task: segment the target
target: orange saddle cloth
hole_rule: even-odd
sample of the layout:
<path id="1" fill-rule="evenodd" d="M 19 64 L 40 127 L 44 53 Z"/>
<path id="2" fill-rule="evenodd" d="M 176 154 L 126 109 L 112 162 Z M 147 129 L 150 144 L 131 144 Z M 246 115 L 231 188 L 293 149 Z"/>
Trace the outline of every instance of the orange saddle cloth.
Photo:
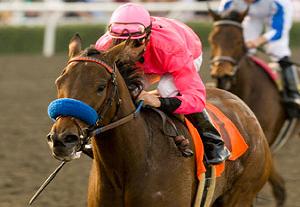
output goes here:
<path id="1" fill-rule="evenodd" d="M 224 141 L 227 148 L 231 151 L 231 155 L 228 160 L 235 160 L 245 153 L 248 148 L 248 146 L 245 141 L 243 137 L 237 128 L 228 117 L 215 106 L 207 102 L 206 107 L 215 126 L 221 135 Z M 186 124 L 192 136 L 195 147 L 195 156 L 197 172 L 197 176 L 199 180 L 202 173 L 206 171 L 203 161 L 204 153 L 204 149 L 202 141 L 199 134 L 197 130 L 191 123 L 191 122 L 185 119 Z M 225 168 L 225 163 L 220 163 L 222 164 L 216 165 L 216 175 L 220 177 Z"/>

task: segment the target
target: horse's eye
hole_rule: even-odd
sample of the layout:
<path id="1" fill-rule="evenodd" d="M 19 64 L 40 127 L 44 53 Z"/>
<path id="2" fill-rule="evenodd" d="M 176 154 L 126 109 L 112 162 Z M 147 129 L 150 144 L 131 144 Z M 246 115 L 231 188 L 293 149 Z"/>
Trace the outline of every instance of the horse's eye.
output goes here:
<path id="1" fill-rule="evenodd" d="M 100 79 L 98 83 L 99 84 L 98 87 L 97 92 L 99 95 L 103 92 L 106 87 L 107 83 L 107 80 L 105 79 Z"/>
<path id="2" fill-rule="evenodd" d="M 98 93 L 100 93 L 105 89 L 106 85 L 100 85 L 97 90 Z"/>

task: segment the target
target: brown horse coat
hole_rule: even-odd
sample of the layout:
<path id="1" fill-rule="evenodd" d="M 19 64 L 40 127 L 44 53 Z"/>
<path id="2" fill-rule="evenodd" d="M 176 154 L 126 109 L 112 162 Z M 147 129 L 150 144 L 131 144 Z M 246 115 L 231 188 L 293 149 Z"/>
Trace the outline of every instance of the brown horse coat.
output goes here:
<path id="1" fill-rule="evenodd" d="M 89 207 L 178 207 L 193 206 L 197 184 L 194 159 L 182 157 L 172 138 L 166 136 L 162 133 L 161 118 L 150 110 L 143 109 L 140 116 L 122 125 L 103 133 L 92 139 L 94 157 L 89 181 L 88 202 Z M 272 167 L 272 160 L 268 145 L 262 130 L 256 118 L 249 108 L 236 96 L 228 92 L 217 89 L 207 90 L 208 101 L 220 108 L 223 113 L 229 117 L 238 128 L 249 146 L 248 151 L 241 157 L 234 161 L 227 161 L 224 173 L 217 180 L 216 189 L 213 200 L 213 206 L 231 207 L 244 206 L 251 206 L 257 193 L 267 181 Z M 101 112 L 112 89 L 111 74 L 103 67 L 98 64 L 89 62 L 74 62 L 67 65 L 63 73 L 57 80 L 58 98 L 66 97 L 81 100 Z M 49 138 L 49 145 L 56 158 L 67 160 L 78 147 L 80 132 L 87 125 L 81 121 L 70 117 L 61 117 L 56 121 L 51 130 Z M 129 85 L 127 81 L 135 78 L 135 74 L 125 73 L 121 74 L 116 70 L 118 98 L 122 100 L 118 110 L 117 109 L 116 98 L 105 114 L 103 123 L 108 124 L 114 120 L 121 119 L 134 111 L 135 107 L 127 87 Z M 132 45 L 121 44 L 106 52 L 98 54 L 91 49 L 86 52 L 81 51 L 79 37 L 74 37 L 70 44 L 69 57 L 82 56 L 92 56 L 103 61 L 112 66 L 114 62 L 125 54 L 119 55 Z M 180 132 L 190 139 L 187 129 L 179 121 L 174 120 Z M 101 84 L 101 91 L 97 90 Z"/>
<path id="2" fill-rule="evenodd" d="M 212 30 L 209 35 L 209 40 L 212 50 L 211 55 L 212 59 L 211 70 L 211 76 L 217 80 L 217 87 L 231 92 L 239 97 L 249 106 L 256 116 L 259 121 L 268 141 L 271 146 L 274 142 L 287 117 L 285 107 L 282 101 L 282 96 L 277 88 L 275 83 L 261 67 L 253 62 L 251 58 L 248 56 L 246 46 L 244 42 L 242 26 L 241 23 L 247 12 L 243 13 L 240 13 L 233 11 L 222 16 L 210 11 L 214 19 L 214 25 Z"/>

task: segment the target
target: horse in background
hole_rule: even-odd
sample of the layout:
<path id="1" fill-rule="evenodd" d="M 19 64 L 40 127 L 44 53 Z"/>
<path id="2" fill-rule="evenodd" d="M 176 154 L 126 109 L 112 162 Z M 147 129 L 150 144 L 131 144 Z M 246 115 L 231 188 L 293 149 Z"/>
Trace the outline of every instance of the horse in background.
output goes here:
<path id="1" fill-rule="evenodd" d="M 273 152 L 281 148 L 294 131 L 297 124 L 297 118 L 289 119 L 286 108 L 282 100 L 282 96 L 275 82 L 266 71 L 247 54 L 247 50 L 243 36 L 243 29 L 241 23 L 249 10 L 241 13 L 234 11 L 221 15 L 210 10 L 210 14 L 214 21 L 213 28 L 209 35 L 209 40 L 211 47 L 211 76 L 217 80 L 217 87 L 229 91 L 238 96 L 249 106 L 256 116 L 259 121 Z"/>
<path id="2" fill-rule="evenodd" d="M 123 59 L 128 59 L 127 52 L 133 45 L 126 42 L 120 44 L 105 52 L 101 52 L 91 48 L 82 51 L 80 36 L 74 36 L 69 45 L 69 62 L 56 81 L 58 100 L 66 97 L 94 109 L 96 116 L 102 117 L 100 126 L 99 121 L 88 122 L 71 116 L 65 115 L 58 116 L 47 138 L 49 146 L 55 158 L 65 161 L 69 161 L 75 158 L 76 152 L 82 148 L 82 140 L 88 128 L 96 130 L 101 126 L 106 127 L 106 131 L 94 136 L 91 141 L 94 158 L 92 164 L 89 181 L 88 196 L 88 207 L 120 206 L 127 207 L 150 207 L 157 206 L 172 207 L 193 206 L 199 181 L 196 176 L 195 161 L 193 157 L 187 158 L 182 156 L 172 138 L 163 133 L 161 117 L 150 109 L 142 108 L 140 115 L 136 115 L 131 119 L 127 119 L 136 109 L 130 94 L 132 88 L 141 87 L 141 77 L 133 65 L 123 64 Z M 237 126 L 249 147 L 243 156 L 234 161 L 226 161 L 226 167 L 221 177 L 217 178 L 216 189 L 212 200 L 213 206 L 235 207 L 240 206 L 250 207 L 256 195 L 270 177 L 270 172 L 274 171 L 271 154 L 263 132 L 256 118 L 249 108 L 237 97 L 228 92 L 217 89 L 207 89 L 207 101 L 219 108 Z M 187 128 L 178 119 L 173 119 L 179 131 L 192 142 Z M 120 125 L 114 123 L 128 120 Z M 277 197 L 278 203 L 282 202 L 282 198 Z"/>

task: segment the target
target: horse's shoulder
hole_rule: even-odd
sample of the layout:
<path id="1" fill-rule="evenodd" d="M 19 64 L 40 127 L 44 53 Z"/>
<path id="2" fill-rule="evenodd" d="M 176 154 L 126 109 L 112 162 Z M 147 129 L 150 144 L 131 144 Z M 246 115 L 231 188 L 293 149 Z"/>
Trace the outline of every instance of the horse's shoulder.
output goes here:
<path id="1" fill-rule="evenodd" d="M 207 101 L 208 103 L 213 105 L 219 109 L 226 116 L 231 120 L 240 131 L 243 135 L 244 137 L 248 137 L 246 135 L 249 130 L 247 129 L 249 128 L 258 127 L 260 126 L 256 117 L 249 107 L 237 96 L 227 91 L 215 88 L 211 89 L 207 89 Z M 260 132 L 260 129 L 256 131 Z"/>

